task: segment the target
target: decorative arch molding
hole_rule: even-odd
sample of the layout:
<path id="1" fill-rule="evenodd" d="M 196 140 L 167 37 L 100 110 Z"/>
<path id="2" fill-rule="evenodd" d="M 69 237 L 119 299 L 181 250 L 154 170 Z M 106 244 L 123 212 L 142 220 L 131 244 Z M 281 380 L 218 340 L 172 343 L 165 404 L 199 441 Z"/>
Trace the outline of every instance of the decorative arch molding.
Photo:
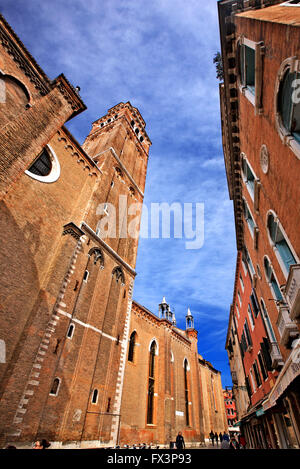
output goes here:
<path id="1" fill-rule="evenodd" d="M 159 354 L 159 347 L 157 339 L 155 337 L 151 339 L 149 343 L 149 352 L 151 351 L 151 347 L 153 343 L 154 342 L 156 346 L 155 349 L 155 355 L 158 356 Z"/>
<path id="2" fill-rule="evenodd" d="M 279 108 L 279 104 L 280 86 L 286 73 L 288 70 L 292 73 L 300 73 L 300 60 L 295 56 L 286 59 L 282 62 L 278 71 L 277 76 L 275 81 L 274 100 L 274 107 L 275 125 L 279 135 L 284 145 L 289 146 L 293 152 L 294 152 L 298 159 L 300 159 L 300 145 L 295 138 L 290 132 L 284 125 L 280 112 Z"/>
<path id="3" fill-rule="evenodd" d="M 104 267 L 104 256 L 103 252 L 100 248 L 96 247 L 95 247 L 91 249 L 88 254 L 89 257 L 93 257 L 93 261 L 94 265 L 98 264 L 99 263 L 101 269 L 105 268 Z"/>
<path id="4" fill-rule="evenodd" d="M 188 371 L 190 371 L 190 367 L 189 360 L 185 357 L 183 361 L 183 368 L 187 370 Z"/>
<path id="5" fill-rule="evenodd" d="M 112 277 L 115 278 L 116 282 L 118 283 L 120 282 L 123 287 L 125 284 L 125 278 L 122 268 L 118 266 L 114 268 L 112 272 Z"/>
<path id="6" fill-rule="evenodd" d="M 18 78 L 13 75 L 4 73 L 0 70 L 0 76 L 1 80 L 6 81 L 11 81 L 15 83 L 24 93 L 27 99 L 29 104 L 31 105 L 32 101 L 32 97 L 30 92 L 25 84 Z"/>
<path id="7" fill-rule="evenodd" d="M 44 148 L 43 152 L 36 158 L 28 170 L 25 170 L 25 174 L 36 180 L 40 182 L 47 183 L 52 183 L 56 182 L 59 178 L 61 173 L 60 164 L 57 156 L 52 147 L 48 144 L 44 147 Z M 51 169 L 49 173 L 50 174 L 44 175 L 46 176 L 36 174 L 30 171 L 30 168 L 33 166 L 34 162 L 38 160 L 42 155 L 44 151 L 48 153 L 47 154 L 51 162 Z"/>

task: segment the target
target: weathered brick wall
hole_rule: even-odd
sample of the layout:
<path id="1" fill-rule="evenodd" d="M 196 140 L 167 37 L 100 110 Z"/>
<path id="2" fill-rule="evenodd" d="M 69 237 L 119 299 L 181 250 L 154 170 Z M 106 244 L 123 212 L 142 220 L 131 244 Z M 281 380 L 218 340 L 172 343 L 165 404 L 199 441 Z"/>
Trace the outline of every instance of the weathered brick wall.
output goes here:
<path id="1" fill-rule="evenodd" d="M 178 431 L 182 431 L 187 442 L 201 442 L 203 437 L 203 433 L 199 416 L 200 411 L 198 369 L 197 339 L 190 337 L 190 341 L 183 330 L 181 336 L 172 330 L 170 323 L 158 319 L 138 305 L 134 303 L 132 312 L 130 332 L 136 331 L 137 336 L 133 363 L 127 360 L 121 411 L 121 427 L 120 440 L 121 444 L 154 443 L 169 445 L 169 441 L 175 441 Z M 148 381 L 150 345 L 155 338 L 157 345 L 157 355 L 155 359 L 155 387 L 153 424 L 147 424 Z M 190 426 L 186 426 L 184 363 L 186 358 L 189 365 L 188 373 L 189 407 Z"/>
<path id="2" fill-rule="evenodd" d="M 240 145 L 241 151 L 245 153 L 261 185 L 258 209 L 255 213 L 252 200 L 245 186 L 243 186 L 243 195 L 247 201 L 259 231 L 257 248 L 254 247 L 253 239 L 248 228 L 245 223 L 245 242 L 251 257 L 255 271 L 259 267 L 261 275 L 257 282 L 257 296 L 264 299 L 275 333 L 278 343 L 280 338 L 276 324 L 278 313 L 275 301 L 271 300 L 272 294 L 264 272 L 263 258 L 266 254 L 272 263 L 279 285 L 284 285 L 286 281 L 286 276 L 281 267 L 269 240 L 267 229 L 267 212 L 272 209 L 277 215 L 298 257 L 300 256 L 299 217 L 300 183 L 299 159 L 289 146 L 283 143 L 276 128 L 275 102 L 277 98 L 275 90 L 276 79 L 282 62 L 288 58 L 295 56 L 300 59 L 299 34 L 299 28 L 291 25 L 250 19 L 237 16 L 236 20 L 237 30 L 237 38 L 242 32 L 246 38 L 257 42 L 262 40 L 265 47 L 265 53 L 263 58 L 262 99 L 263 106 L 261 115 L 254 115 L 254 107 L 245 96 L 239 95 L 239 111 Z M 266 175 L 263 171 L 260 162 L 260 151 L 263 144 L 267 146 L 269 157 L 269 169 Z M 280 346 L 281 353 L 284 359 L 289 352 L 285 347 Z"/>

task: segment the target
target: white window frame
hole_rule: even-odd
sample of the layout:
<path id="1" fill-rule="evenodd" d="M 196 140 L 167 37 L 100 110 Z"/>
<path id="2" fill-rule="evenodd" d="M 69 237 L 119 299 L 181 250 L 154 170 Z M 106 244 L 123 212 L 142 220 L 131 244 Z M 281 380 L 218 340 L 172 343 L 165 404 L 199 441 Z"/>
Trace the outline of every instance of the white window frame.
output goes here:
<path id="1" fill-rule="evenodd" d="M 297 4 L 293 4 L 289 3 L 292 1 L 290 0 L 285 2 L 281 4 L 280 5 L 280 6 L 295 7 L 300 7 L 300 2 Z"/>
<path id="2" fill-rule="evenodd" d="M 237 43 L 237 47 L 244 45 L 254 50 L 255 50 L 255 95 L 241 82 L 241 77 L 238 78 L 239 82 L 239 87 L 240 91 L 251 103 L 255 109 L 255 114 L 260 114 L 262 111 L 262 73 L 263 69 L 262 58 L 264 51 L 264 46 L 263 42 L 256 42 L 251 40 L 247 38 L 242 35 L 238 38 Z"/>
<path id="3" fill-rule="evenodd" d="M 249 310 L 249 308 L 251 309 L 250 303 L 249 305 L 248 303 L 247 312 L 249 318 L 251 329 L 253 332 L 255 325 L 254 318 L 252 316 L 252 311 Z"/>
<path id="4" fill-rule="evenodd" d="M 253 230 L 250 224 L 246 218 L 244 213 L 243 212 L 244 218 L 244 219 L 247 225 L 252 238 L 254 239 L 254 236 L 255 230 L 257 227 L 257 225 L 254 218 L 252 213 L 247 202 L 245 198 L 243 197 L 244 204 L 246 205 L 246 209 L 247 209 L 253 221 L 254 227 L 253 225 Z M 244 210 L 242 211 L 244 212 Z"/>
<path id="5" fill-rule="evenodd" d="M 287 70 L 289 69 L 291 73 L 297 72 L 300 73 L 300 60 L 295 56 L 287 58 L 283 61 L 279 68 L 275 82 L 274 101 L 273 108 L 274 106 L 275 122 L 277 131 L 284 145 L 287 145 L 291 149 L 298 159 L 300 159 L 300 145 L 292 134 L 285 127 L 282 120 L 278 107 L 278 97 L 281 83 Z M 300 6 L 298 5 L 285 5 L 288 6 Z"/>
<path id="6" fill-rule="evenodd" d="M 282 293 L 280 287 L 280 283 L 275 273 L 273 265 L 270 259 L 267 255 L 264 255 L 263 258 L 263 262 L 265 279 L 270 289 L 274 300 L 277 307 L 278 309 L 278 305 L 277 304 L 279 300 L 277 298 L 274 290 L 271 283 L 268 278 L 266 272 L 264 260 L 265 258 L 268 260 L 270 268 L 271 268 L 272 272 L 277 283 L 277 285 L 281 293 Z M 283 298 L 283 295 L 282 296 Z"/>
<path id="7" fill-rule="evenodd" d="M 53 149 L 48 143 L 46 146 L 48 154 L 51 160 L 52 166 L 52 167 L 49 174 L 45 176 L 40 176 L 30 172 L 29 170 L 25 170 L 25 174 L 34 179 L 40 182 L 47 183 L 52 183 L 57 181 L 60 176 L 61 171 L 60 166 L 60 164 L 56 154 Z"/>
<path id="8" fill-rule="evenodd" d="M 88 282 L 89 274 L 90 274 L 88 270 L 86 269 L 84 273 L 83 282 L 87 283 Z M 87 274 L 86 278 L 85 279 L 86 272 Z"/>
<path id="9" fill-rule="evenodd" d="M 239 274 L 239 278 L 242 290 L 244 292 L 245 289 L 244 284 L 241 273 Z"/>
<path id="10" fill-rule="evenodd" d="M 240 305 L 241 308 L 242 306 L 242 301 L 241 296 L 239 290 L 238 290 L 237 294 Z"/>
<path id="11" fill-rule="evenodd" d="M 69 325 L 67 333 L 67 339 L 71 340 L 73 337 L 75 329 L 75 325 L 76 324 L 73 323 L 69 324 Z M 72 332 L 70 336 L 68 335 L 69 333 L 69 329 L 70 331 L 71 326 L 73 326 L 72 328 Z"/>
<path id="12" fill-rule="evenodd" d="M 277 215 L 273 210 L 269 210 L 266 215 L 266 219 L 265 224 L 267 232 L 269 242 L 275 254 L 282 271 L 282 272 L 286 279 L 288 278 L 289 272 L 289 271 L 286 266 L 282 259 L 277 247 L 271 238 L 269 231 L 268 225 L 268 221 L 269 215 L 273 215 L 274 219 L 275 222 L 278 223 L 278 227 L 282 234 L 297 263 L 299 264 L 299 258 L 294 250 L 294 249 L 281 223 Z"/>
<path id="13" fill-rule="evenodd" d="M 92 394 L 91 399 L 91 403 L 92 405 L 96 405 L 98 402 L 99 393 L 99 389 L 98 388 L 94 388 Z M 97 391 L 97 393 L 96 402 L 93 402 L 93 399 L 95 391 Z"/>
<path id="14" fill-rule="evenodd" d="M 57 377 L 55 377 L 52 382 L 51 390 L 53 385 L 53 384 L 56 379 L 58 380 L 58 386 L 56 392 L 57 393 L 52 393 L 50 389 L 49 395 L 56 397 L 58 395 L 61 383 L 61 379 Z"/>

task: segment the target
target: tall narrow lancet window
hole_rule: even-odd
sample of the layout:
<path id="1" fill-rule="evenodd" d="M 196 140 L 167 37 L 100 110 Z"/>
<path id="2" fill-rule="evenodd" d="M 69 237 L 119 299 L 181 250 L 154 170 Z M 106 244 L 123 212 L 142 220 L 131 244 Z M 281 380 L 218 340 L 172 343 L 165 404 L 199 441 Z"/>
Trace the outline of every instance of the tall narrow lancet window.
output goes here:
<path id="1" fill-rule="evenodd" d="M 136 333 L 137 332 L 133 331 L 130 337 L 129 344 L 128 357 L 128 361 L 133 362 L 134 360 L 134 355 L 136 340 Z"/>
<path id="2" fill-rule="evenodd" d="M 154 340 L 151 344 L 149 358 L 149 367 L 148 388 L 148 395 L 147 416 L 147 424 L 153 424 L 154 396 L 155 374 L 155 364 L 156 348 L 156 344 Z"/>
<path id="3" fill-rule="evenodd" d="M 186 422 L 186 426 L 188 426 L 190 425 L 189 412 L 189 401 L 188 382 L 188 373 L 187 375 L 188 369 L 188 363 L 186 359 L 185 358 L 184 365 L 184 378 L 185 396 L 185 406 Z"/>
<path id="4" fill-rule="evenodd" d="M 51 395 L 57 396 L 58 394 L 59 389 L 60 385 L 60 380 L 59 378 L 55 378 L 52 385 L 50 392 L 50 396 Z"/>

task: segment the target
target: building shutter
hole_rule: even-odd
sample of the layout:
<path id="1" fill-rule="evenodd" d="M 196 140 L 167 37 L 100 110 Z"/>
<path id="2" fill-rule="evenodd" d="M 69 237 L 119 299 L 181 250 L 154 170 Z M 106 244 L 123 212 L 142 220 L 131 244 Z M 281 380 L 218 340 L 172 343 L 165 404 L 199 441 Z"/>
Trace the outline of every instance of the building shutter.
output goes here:
<path id="1" fill-rule="evenodd" d="M 266 367 L 268 371 L 272 371 L 272 360 L 270 354 L 270 346 L 269 342 L 267 338 L 263 338 L 263 342 L 259 344 L 261 345 L 261 351 L 263 356 Z"/>
<path id="2" fill-rule="evenodd" d="M 249 90 L 254 93 L 255 93 L 255 50 L 247 46 L 245 46 L 245 51 L 246 71 L 246 85 Z"/>
<path id="3" fill-rule="evenodd" d="M 283 261 L 287 269 L 288 271 L 291 264 L 296 264 L 296 261 L 285 239 L 283 239 L 275 244 Z"/>

